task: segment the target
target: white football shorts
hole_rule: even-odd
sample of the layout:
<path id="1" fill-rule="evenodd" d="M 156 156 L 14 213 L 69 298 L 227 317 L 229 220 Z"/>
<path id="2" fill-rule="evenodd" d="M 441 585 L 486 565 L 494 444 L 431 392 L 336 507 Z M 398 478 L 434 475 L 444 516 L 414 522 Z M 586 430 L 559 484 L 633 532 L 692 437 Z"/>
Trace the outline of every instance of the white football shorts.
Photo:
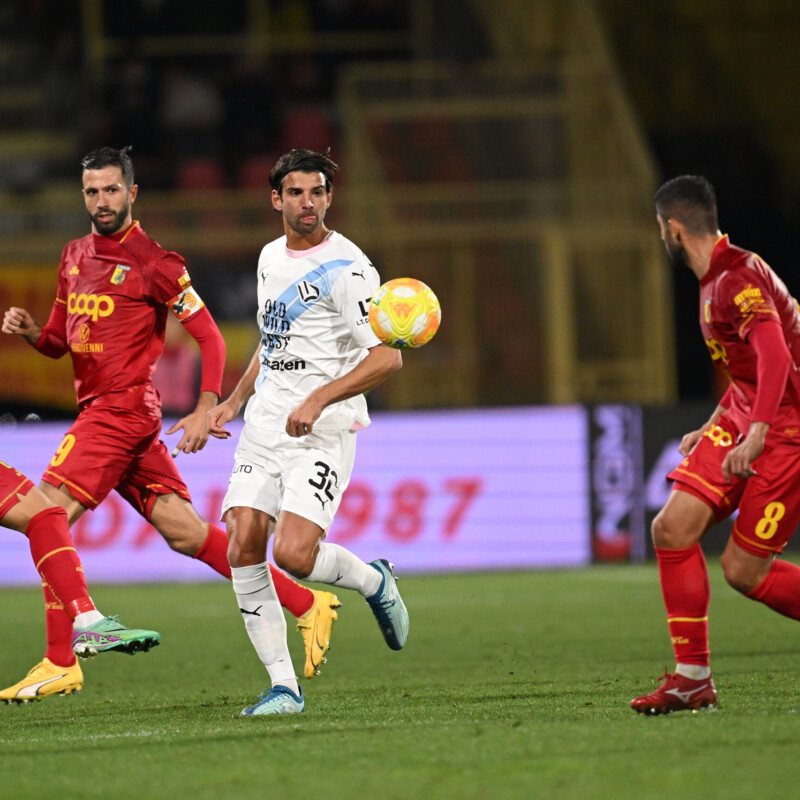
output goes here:
<path id="1" fill-rule="evenodd" d="M 227 509 L 238 506 L 254 508 L 265 512 L 276 520 L 281 510 L 289 511 L 312 521 L 326 531 L 331 525 L 343 493 L 350 481 L 355 456 L 356 432 L 347 430 L 313 432 L 300 438 L 291 437 L 284 431 L 275 431 L 257 428 L 245 423 L 235 453 L 235 463 L 222 508 L 223 520 Z"/>

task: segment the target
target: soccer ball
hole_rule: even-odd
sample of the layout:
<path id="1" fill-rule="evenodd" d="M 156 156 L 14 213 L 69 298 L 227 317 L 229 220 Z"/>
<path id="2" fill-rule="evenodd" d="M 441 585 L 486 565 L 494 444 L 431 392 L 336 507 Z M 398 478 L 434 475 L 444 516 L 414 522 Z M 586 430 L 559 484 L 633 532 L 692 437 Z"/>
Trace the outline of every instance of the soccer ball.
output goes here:
<path id="1" fill-rule="evenodd" d="M 441 317 L 440 305 L 435 293 L 424 283 L 414 278 L 397 278 L 384 283 L 371 299 L 369 310 L 369 321 L 373 331 L 384 344 L 400 349 L 420 347 L 431 340 L 439 328 Z"/>

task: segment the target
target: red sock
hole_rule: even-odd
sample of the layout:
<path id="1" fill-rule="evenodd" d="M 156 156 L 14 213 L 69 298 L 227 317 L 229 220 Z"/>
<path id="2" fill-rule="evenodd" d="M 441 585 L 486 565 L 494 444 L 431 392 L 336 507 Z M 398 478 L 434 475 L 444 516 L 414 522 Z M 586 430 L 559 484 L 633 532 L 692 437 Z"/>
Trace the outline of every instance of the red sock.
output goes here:
<path id="1" fill-rule="evenodd" d="M 45 602 L 46 639 L 47 645 L 45 656 L 54 664 L 61 666 L 70 666 L 74 664 L 76 659 L 72 649 L 72 643 L 73 631 L 72 622 L 62 606 L 48 585 L 44 582 L 43 587 Z"/>
<path id="2" fill-rule="evenodd" d="M 281 605 L 298 619 L 309 610 L 313 604 L 314 596 L 312 591 L 294 580 L 282 571 L 269 564 L 270 572 L 273 584 Z"/>
<path id="3" fill-rule="evenodd" d="M 313 594 L 311 590 L 294 581 L 288 576 L 270 564 L 270 571 L 275 589 L 282 606 L 298 618 L 311 608 L 313 601 Z M 231 579 L 231 573 L 227 555 L 228 542 L 226 533 L 216 526 L 209 524 L 209 533 L 206 540 L 194 557 L 210 566 L 226 578 Z"/>
<path id="4" fill-rule="evenodd" d="M 747 595 L 752 599 L 759 601 L 781 614 L 800 621 L 800 567 L 782 560 L 775 560 L 767 576 L 762 583 Z"/>
<path id="5" fill-rule="evenodd" d="M 25 529 L 34 563 L 42 579 L 50 588 L 54 596 L 72 621 L 79 613 L 96 609 L 89 596 L 82 565 L 70 535 L 67 515 L 64 509 L 55 507 L 43 510 L 32 517 Z"/>
<path id="6" fill-rule="evenodd" d="M 710 588 L 705 559 L 700 544 L 684 549 L 655 548 L 658 561 L 662 592 L 667 613 L 670 633 L 677 663 L 709 666 L 708 610 L 710 597 Z"/>
<path id="7" fill-rule="evenodd" d="M 227 556 L 228 540 L 225 531 L 209 523 L 209 532 L 205 541 L 193 558 L 207 564 L 225 578 L 231 580 L 231 571 Z"/>

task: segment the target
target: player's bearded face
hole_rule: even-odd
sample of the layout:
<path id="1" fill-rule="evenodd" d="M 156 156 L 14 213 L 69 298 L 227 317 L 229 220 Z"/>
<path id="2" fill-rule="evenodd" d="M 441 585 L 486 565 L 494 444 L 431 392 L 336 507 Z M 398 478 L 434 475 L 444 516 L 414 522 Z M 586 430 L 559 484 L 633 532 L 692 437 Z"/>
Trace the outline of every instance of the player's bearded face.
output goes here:
<path id="1" fill-rule="evenodd" d="M 301 236 L 307 236 L 315 233 L 321 227 L 324 217 L 324 211 L 322 215 L 309 213 L 307 210 L 302 212 L 290 215 L 286 214 L 285 218 L 290 228 L 296 233 Z"/>
<path id="2" fill-rule="evenodd" d="M 688 257 L 684 245 L 674 237 L 668 225 L 668 221 L 664 220 L 659 216 L 658 218 L 661 232 L 661 238 L 664 243 L 670 265 L 676 269 L 685 267 L 688 268 L 689 264 Z"/>
<path id="3" fill-rule="evenodd" d="M 102 236 L 111 236 L 131 224 L 131 208 L 136 196 L 138 188 L 135 184 L 131 186 L 126 185 L 120 168 L 108 166 L 97 170 L 91 169 L 83 171 L 83 193 L 85 206 L 93 225 L 94 231 Z"/>
<path id="4" fill-rule="evenodd" d="M 331 194 L 327 191 L 324 174 L 320 173 L 308 173 L 296 171 L 285 176 L 280 195 L 274 194 L 273 199 L 274 207 L 281 213 L 288 228 L 300 237 L 312 237 L 323 228 L 326 213 L 331 201 Z"/>
<path id="5" fill-rule="evenodd" d="M 677 269 L 687 267 L 689 267 L 688 257 L 684 246 L 670 235 L 664 241 L 669 262 L 672 267 Z"/>
<path id="6" fill-rule="evenodd" d="M 126 222 L 130 213 L 130 202 L 127 202 L 121 209 L 116 211 L 109 208 L 100 208 L 94 213 L 89 214 L 97 233 L 106 236 L 110 236 L 122 229 Z"/>

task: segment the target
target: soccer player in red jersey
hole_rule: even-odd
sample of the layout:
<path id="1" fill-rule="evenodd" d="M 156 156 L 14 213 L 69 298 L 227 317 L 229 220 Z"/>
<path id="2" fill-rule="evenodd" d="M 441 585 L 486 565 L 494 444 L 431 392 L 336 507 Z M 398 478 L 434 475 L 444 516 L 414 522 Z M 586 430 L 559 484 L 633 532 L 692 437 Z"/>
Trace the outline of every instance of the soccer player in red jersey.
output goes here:
<path id="1" fill-rule="evenodd" d="M 83 569 L 70 535 L 66 512 L 49 501 L 26 476 L 0 460 L 0 524 L 24 534 L 28 539 L 33 561 L 43 581 L 57 598 L 73 629 L 73 650 L 84 657 L 112 650 L 134 654 L 139 651 L 146 651 L 160 643 L 160 635 L 154 631 L 129 629 L 121 625 L 115 617 L 105 617 L 98 610 L 89 596 Z M 80 668 L 75 662 L 72 666 L 61 667 L 44 658 L 42 662 L 36 665 L 21 683 L 0 692 L 0 701 L 23 703 L 54 694 L 69 694 L 82 688 L 83 680 Z"/>
<path id="2" fill-rule="evenodd" d="M 89 153 L 82 161 L 83 197 L 92 225 L 92 233 L 66 245 L 60 262 L 56 297 L 48 323 L 42 327 L 26 309 L 13 307 L 4 314 L 2 332 L 20 335 L 42 354 L 55 358 L 71 353 L 79 413 L 45 471 L 40 488 L 51 501 L 65 509 L 72 525 L 86 509 L 94 509 L 113 488 L 156 528 L 172 549 L 203 561 L 229 579 L 226 532 L 200 518 L 165 444 L 159 438 L 161 430 L 160 400 L 151 379 L 163 347 L 167 315 L 172 312 L 199 344 L 202 368 L 201 385 L 196 408 L 173 425 L 166 434 L 182 433 L 173 454 L 198 452 L 209 439 L 207 412 L 218 402 L 226 348 L 214 320 L 193 287 L 183 258 L 152 241 L 131 214 L 138 191 L 129 152 L 105 147 Z M 313 678 L 324 658 L 338 601 L 333 593 L 313 592 L 274 568 L 273 575 L 282 604 L 296 616 L 307 648 L 306 675 Z M 45 583 L 47 650 L 49 661 L 63 667 L 74 664 L 71 624 L 54 595 Z"/>
<path id="3" fill-rule="evenodd" d="M 800 522 L 800 309 L 782 281 L 759 256 L 733 245 L 718 230 L 716 195 L 708 180 L 698 176 L 682 176 L 666 182 L 654 195 L 657 218 L 670 263 L 691 268 L 700 282 L 700 327 L 713 362 L 729 378 L 730 386 L 706 424 L 684 436 L 679 449 L 685 460 L 667 476 L 675 482 L 667 502 L 653 522 L 652 530 L 669 629 L 678 666 L 655 692 L 632 700 L 631 707 L 638 712 L 653 715 L 716 705 L 717 695 L 710 669 L 708 632 L 709 580 L 700 541 L 713 524 L 739 509 L 721 561 L 726 580 L 734 589 L 788 617 L 800 620 L 800 567 L 777 558 Z"/>

